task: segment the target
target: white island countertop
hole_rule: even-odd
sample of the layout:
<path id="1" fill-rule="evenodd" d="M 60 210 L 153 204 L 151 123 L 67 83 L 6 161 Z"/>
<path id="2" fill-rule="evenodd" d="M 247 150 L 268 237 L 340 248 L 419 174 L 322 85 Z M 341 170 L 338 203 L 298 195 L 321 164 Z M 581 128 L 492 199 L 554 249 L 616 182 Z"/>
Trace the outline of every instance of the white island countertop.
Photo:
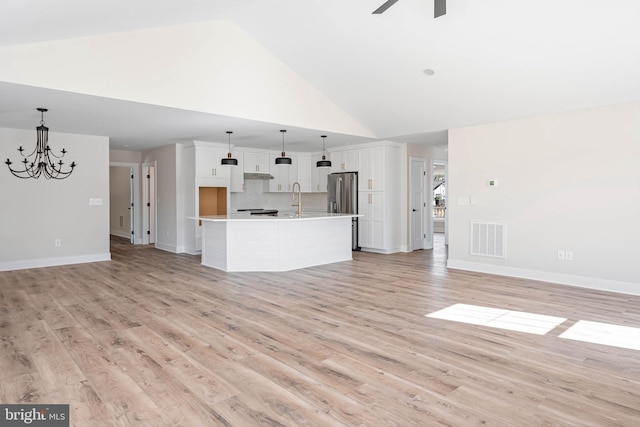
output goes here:
<path id="1" fill-rule="evenodd" d="M 294 212 L 280 212 L 276 215 L 251 215 L 250 213 L 246 212 L 233 213 L 225 215 L 208 215 L 189 218 L 204 221 L 220 221 L 224 222 L 237 221 L 272 221 L 309 220 L 316 220 L 333 219 L 349 217 L 351 218 L 364 216 L 361 214 L 349 214 L 318 212 L 303 212 L 301 216 L 296 215 Z"/>
<path id="2" fill-rule="evenodd" d="M 358 214 L 340 214 L 321 212 L 304 212 L 300 217 L 293 212 L 287 211 L 273 215 L 252 215 L 248 212 L 233 213 L 225 215 L 200 216 L 192 219 L 202 220 L 202 264 L 211 267 L 225 271 L 286 271 L 352 259 L 352 249 L 353 218 L 363 216 Z"/>

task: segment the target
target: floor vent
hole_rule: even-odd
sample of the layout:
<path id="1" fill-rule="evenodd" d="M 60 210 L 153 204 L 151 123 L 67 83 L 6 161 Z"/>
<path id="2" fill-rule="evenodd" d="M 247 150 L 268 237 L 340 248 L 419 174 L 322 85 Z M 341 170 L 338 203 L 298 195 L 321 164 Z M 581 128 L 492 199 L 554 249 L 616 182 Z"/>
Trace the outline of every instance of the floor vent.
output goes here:
<path id="1" fill-rule="evenodd" d="M 506 228 L 505 224 L 484 222 L 471 222 L 471 234 L 470 249 L 471 255 L 483 256 L 501 258 L 505 258 L 506 240 Z"/>

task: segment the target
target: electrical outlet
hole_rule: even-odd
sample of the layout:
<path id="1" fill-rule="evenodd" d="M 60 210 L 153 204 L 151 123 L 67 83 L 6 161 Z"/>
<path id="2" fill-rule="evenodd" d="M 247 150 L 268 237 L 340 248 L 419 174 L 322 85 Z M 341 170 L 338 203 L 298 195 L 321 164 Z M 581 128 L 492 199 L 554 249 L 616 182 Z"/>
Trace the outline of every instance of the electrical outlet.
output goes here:
<path id="1" fill-rule="evenodd" d="M 60 247 L 61 245 L 61 239 L 56 239 L 54 243 L 55 245 L 55 247 Z"/>
<path id="2" fill-rule="evenodd" d="M 557 259 L 560 260 L 564 261 L 566 259 L 566 255 L 564 250 L 559 249 L 557 252 Z"/>
<path id="3" fill-rule="evenodd" d="M 568 250 L 566 251 L 565 252 L 565 260 L 568 261 L 573 261 L 573 252 Z"/>

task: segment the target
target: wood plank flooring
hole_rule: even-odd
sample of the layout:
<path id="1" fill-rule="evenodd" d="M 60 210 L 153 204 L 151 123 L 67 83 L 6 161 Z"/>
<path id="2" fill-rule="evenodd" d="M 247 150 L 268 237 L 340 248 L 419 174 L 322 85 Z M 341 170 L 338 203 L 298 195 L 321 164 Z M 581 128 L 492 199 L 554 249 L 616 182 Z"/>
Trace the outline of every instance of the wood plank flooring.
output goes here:
<path id="1" fill-rule="evenodd" d="M 640 352 L 558 338 L 559 334 L 581 319 L 640 328 L 640 297 L 445 269 L 445 248 L 390 255 L 355 253 L 353 261 L 283 273 L 226 273 L 200 266 L 198 257 L 171 254 L 148 247 L 133 247 L 118 239 L 112 241 L 112 261 L 0 273 L 0 402 L 5 403 L 69 403 L 72 426 L 519 426 L 640 426 Z M 458 302 L 563 317 L 569 320 L 542 336 L 424 317 Z"/>

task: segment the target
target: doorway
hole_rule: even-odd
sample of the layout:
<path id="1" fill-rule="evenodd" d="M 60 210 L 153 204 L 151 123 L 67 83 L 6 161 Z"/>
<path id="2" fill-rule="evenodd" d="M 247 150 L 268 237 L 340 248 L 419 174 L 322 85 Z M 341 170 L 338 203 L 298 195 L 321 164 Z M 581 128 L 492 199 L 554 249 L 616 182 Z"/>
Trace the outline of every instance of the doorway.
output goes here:
<path id="1" fill-rule="evenodd" d="M 430 193 L 427 183 L 427 163 L 424 158 L 416 157 L 410 157 L 410 228 L 411 250 L 430 249 L 433 247 L 432 233 L 429 228 L 433 225 L 426 219 L 430 214 L 430 207 L 427 203 L 428 197 Z"/>
<path id="2" fill-rule="evenodd" d="M 448 245 L 448 215 L 447 208 L 448 202 L 447 198 L 448 190 L 448 166 L 447 161 L 437 160 L 431 160 L 430 177 L 431 187 L 431 195 L 430 199 L 432 208 L 431 220 L 433 237 L 432 241 L 444 243 L 444 245 Z"/>
<path id="3" fill-rule="evenodd" d="M 109 177 L 110 183 L 110 234 L 116 236 L 128 239 L 132 243 L 134 243 L 134 226 L 135 222 L 134 203 L 134 190 L 133 185 L 134 169 L 130 166 L 123 166 L 111 165 Z"/>

